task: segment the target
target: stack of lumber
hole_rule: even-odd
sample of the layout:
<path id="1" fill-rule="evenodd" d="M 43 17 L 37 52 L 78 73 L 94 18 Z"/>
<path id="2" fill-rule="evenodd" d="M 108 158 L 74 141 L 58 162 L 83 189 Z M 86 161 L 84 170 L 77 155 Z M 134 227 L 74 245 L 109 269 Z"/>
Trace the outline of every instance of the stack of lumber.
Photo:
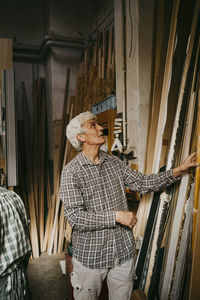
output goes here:
<path id="1" fill-rule="evenodd" d="M 68 95 L 70 75 L 70 71 L 68 68 L 66 78 L 66 82 L 63 109 L 62 123 L 60 137 L 59 158 L 57 166 L 54 188 L 50 185 L 50 172 L 48 152 L 48 148 L 47 111 L 47 106 L 45 92 L 45 79 L 37 79 L 34 84 L 33 107 L 33 115 L 31 119 L 29 113 L 28 100 L 24 83 L 22 83 L 22 96 L 23 120 L 18 122 L 19 158 L 19 191 L 20 195 L 24 201 L 30 221 L 30 236 L 32 248 L 32 254 L 33 258 L 39 257 L 40 253 L 48 250 L 49 253 L 62 253 L 64 242 L 64 235 L 65 225 L 63 211 L 60 207 L 59 192 L 59 182 L 62 169 L 67 162 L 70 151 L 70 145 L 66 141 L 65 131 L 66 125 L 69 120 L 69 115 L 67 111 Z M 71 110 L 73 109 L 73 105 L 71 105 Z M 50 192 L 53 188 L 53 193 Z"/>
<path id="2" fill-rule="evenodd" d="M 83 60 L 80 64 L 78 77 L 76 91 L 76 95 L 75 99 L 73 103 L 74 110 L 73 111 L 73 116 L 77 115 L 82 112 L 89 110 L 90 111 L 93 105 L 109 96 L 115 92 L 115 68 L 114 41 L 114 33 L 113 26 L 107 30 L 105 28 L 103 32 L 97 32 L 96 41 L 88 45 L 83 56 Z M 71 160 L 76 155 L 76 151 L 72 147 L 71 156 Z"/>
<path id="3" fill-rule="evenodd" d="M 166 165 L 166 170 L 175 167 L 193 151 L 198 150 L 197 140 L 199 135 L 197 117 L 199 98 L 199 62 L 200 58 L 199 43 L 199 18 L 200 6 L 199 1 L 166 1 L 157 2 L 156 15 L 155 38 L 156 42 L 154 68 L 154 79 L 152 87 L 152 93 L 149 134 L 146 159 L 146 173 L 157 173 L 162 165 Z M 192 294 L 193 289 L 190 285 L 194 284 L 197 297 L 199 290 L 195 280 L 196 268 L 194 260 L 191 266 L 190 258 L 200 251 L 197 233 L 199 190 L 198 170 L 194 186 L 193 174 L 183 176 L 178 184 L 160 195 L 153 195 L 143 196 L 138 209 L 138 224 L 135 232 L 137 236 L 144 236 L 144 241 L 138 257 L 137 273 L 139 280 L 135 286 L 144 289 L 150 300 L 158 297 L 162 299 L 184 299 L 182 295 L 187 295 L 185 299 L 196 299 Z M 193 252 L 191 252 L 191 242 L 193 238 Z M 195 207 L 193 222 L 193 202 Z M 193 236 L 191 229 L 193 225 Z"/>
<path id="4" fill-rule="evenodd" d="M 105 30 L 102 32 L 97 32 L 97 37 L 95 43 L 90 43 L 86 49 L 84 55 L 84 60 L 80 64 L 78 80 L 77 84 L 76 97 L 76 104 L 74 109 L 74 115 L 87 110 L 91 110 L 92 105 L 105 98 L 111 95 L 114 91 L 114 47 L 113 26 L 109 30 Z"/>
<path id="5" fill-rule="evenodd" d="M 19 160 L 19 193 L 25 204 L 30 221 L 30 236 L 32 248 L 32 257 L 35 258 L 39 256 L 41 252 L 47 251 L 57 253 L 61 253 L 63 249 L 64 239 L 64 221 L 63 210 L 60 210 L 59 194 L 59 180 L 61 171 L 67 160 L 67 153 L 70 153 L 69 146 L 66 142 L 65 131 L 66 123 L 69 117 L 67 113 L 67 104 L 69 81 L 70 71 L 67 69 L 65 96 L 63 108 L 62 128 L 60 136 L 60 154 L 53 195 L 51 194 L 49 161 L 48 152 L 48 146 L 47 113 L 47 109 L 45 91 L 45 83 L 44 79 L 39 79 L 34 82 L 33 109 L 33 115 L 30 119 L 29 112 L 28 101 L 26 93 L 25 84 L 22 82 L 22 96 L 23 120 L 18 122 Z"/>
<path id="6" fill-rule="evenodd" d="M 87 110 L 91 111 L 92 105 L 105 98 L 111 95 L 114 91 L 114 44 L 113 29 L 112 26 L 109 30 L 105 30 L 102 32 L 97 32 L 97 37 L 95 42 L 89 44 L 84 53 L 83 60 L 80 64 L 75 97 L 69 97 L 67 105 L 69 113 L 69 120 L 78 114 Z M 63 236 L 69 243 L 71 239 L 71 229 L 68 222 L 64 221 L 63 206 L 59 198 L 59 192 L 60 174 L 66 163 L 67 163 L 76 156 L 77 153 L 67 140 L 65 146 L 64 155 L 59 164 L 57 174 L 55 174 L 54 187 L 55 189 L 53 199 L 53 203 L 55 203 L 55 213 L 54 220 L 51 224 L 49 232 L 50 232 L 50 241 L 47 248 L 49 254 L 58 252 L 60 253 L 63 243 Z M 63 134 L 61 138 L 64 141 L 66 122 L 63 122 L 64 126 L 62 130 Z M 63 109 L 63 121 L 66 114 L 66 109 Z M 58 239 L 58 250 L 56 250 L 56 245 L 55 240 Z M 59 231 L 58 228 L 58 223 L 59 225 Z M 57 237 L 59 233 L 59 238 Z"/>
<path id="7" fill-rule="evenodd" d="M 46 94 L 45 96 L 45 84 L 44 79 L 37 79 L 34 84 L 33 109 L 33 115 L 30 119 L 30 110 L 26 92 L 25 85 L 22 81 L 22 97 L 21 101 L 23 120 L 18 122 L 18 132 L 19 174 L 19 191 L 20 195 L 24 201 L 30 221 L 30 234 L 32 249 L 32 253 L 33 257 L 38 257 L 43 245 L 45 217 L 45 209 L 51 205 L 49 178 L 48 158 L 47 127 Z"/>

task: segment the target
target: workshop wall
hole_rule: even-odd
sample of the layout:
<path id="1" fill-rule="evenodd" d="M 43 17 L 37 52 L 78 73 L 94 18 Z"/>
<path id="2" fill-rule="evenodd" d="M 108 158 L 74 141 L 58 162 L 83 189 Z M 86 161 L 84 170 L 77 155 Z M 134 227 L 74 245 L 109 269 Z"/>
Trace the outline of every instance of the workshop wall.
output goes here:
<path id="1" fill-rule="evenodd" d="M 153 11 L 154 1 L 139 1 L 135 0 L 133 1 L 128 0 L 124 1 L 115 1 L 115 30 L 116 70 L 116 83 L 117 105 L 118 112 L 123 112 L 123 119 L 126 124 L 126 143 L 127 149 L 133 148 L 135 150 L 136 158 L 129 162 L 138 166 L 139 171 L 144 171 L 144 167 L 148 121 L 149 105 L 151 82 L 152 39 L 153 37 Z"/>

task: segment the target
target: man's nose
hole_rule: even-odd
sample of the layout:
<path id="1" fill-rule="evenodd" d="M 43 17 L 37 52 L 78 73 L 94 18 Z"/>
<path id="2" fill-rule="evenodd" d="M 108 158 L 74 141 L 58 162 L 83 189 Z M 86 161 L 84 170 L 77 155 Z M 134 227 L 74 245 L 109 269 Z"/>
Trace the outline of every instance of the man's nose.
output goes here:
<path id="1" fill-rule="evenodd" d="M 98 128 L 99 130 L 103 130 L 103 127 L 102 126 L 98 124 Z"/>

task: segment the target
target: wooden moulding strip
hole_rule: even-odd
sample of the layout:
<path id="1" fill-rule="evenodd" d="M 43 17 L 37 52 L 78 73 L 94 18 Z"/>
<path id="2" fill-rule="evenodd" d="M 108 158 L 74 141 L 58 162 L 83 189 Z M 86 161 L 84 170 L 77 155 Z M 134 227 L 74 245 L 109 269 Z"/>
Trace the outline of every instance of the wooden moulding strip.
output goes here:
<path id="1" fill-rule="evenodd" d="M 166 260 L 166 265 L 165 272 L 163 278 L 161 292 L 161 300 L 168 299 L 169 294 L 174 266 L 176 249 L 178 238 L 183 212 L 183 210 L 186 198 L 188 187 L 189 180 L 189 176 L 187 173 L 181 180 L 175 212 L 172 225 L 172 230 L 168 248 L 168 252 Z M 184 140 L 183 149 L 181 155 L 181 160 L 188 156 L 190 144 L 192 127 L 194 113 L 195 103 L 195 92 L 191 92 L 189 110 L 188 110 Z"/>
<path id="2" fill-rule="evenodd" d="M 106 65 L 107 57 L 107 33 L 105 28 L 103 31 L 103 48 L 102 63 L 102 78 L 105 78 Z"/>
<path id="3" fill-rule="evenodd" d="M 64 215 L 64 207 L 62 202 L 61 205 L 61 210 L 59 222 L 59 232 L 58 249 L 58 253 L 61 253 L 62 251 L 64 235 L 65 224 Z M 67 141 L 65 149 L 65 152 L 63 160 L 62 169 L 62 171 L 64 167 L 69 161 L 69 154 L 71 146 L 68 140 Z M 71 121 L 73 114 L 73 103 L 71 103 L 71 107 L 69 119 L 69 123 Z"/>
<path id="4" fill-rule="evenodd" d="M 61 171 L 63 159 L 65 144 L 65 130 L 66 126 L 67 108 L 67 102 L 69 90 L 70 73 L 70 69 L 68 67 L 67 71 L 66 78 L 65 90 L 63 106 L 62 117 L 61 139 L 60 145 L 60 156 L 56 174 L 55 185 L 53 199 L 52 213 L 51 211 L 52 217 L 50 225 L 50 230 L 49 234 L 50 234 L 48 242 L 48 254 L 52 254 L 53 245 L 54 241 L 54 237 L 56 229 L 56 221 L 58 217 L 59 203 L 58 199 L 59 197 L 59 184 Z"/>
<path id="5" fill-rule="evenodd" d="M 96 66 L 96 43 L 93 47 L 93 55 L 92 62 L 93 66 Z"/>
<path id="6" fill-rule="evenodd" d="M 63 203 L 61 203 L 61 208 L 59 222 L 59 234 L 58 247 L 58 251 L 57 249 L 58 254 L 61 254 L 62 252 L 63 247 L 64 235 L 65 223 L 64 216 L 64 212 Z"/>
<path id="7" fill-rule="evenodd" d="M 157 130 L 156 136 L 155 149 L 153 157 L 153 165 L 152 172 L 158 172 L 159 170 L 159 165 L 161 152 L 162 142 L 162 136 L 164 131 L 167 115 L 167 111 L 168 95 L 171 82 L 172 63 L 175 45 L 176 28 L 177 24 L 177 19 L 179 4 L 179 0 L 176 0 L 174 3 L 172 18 L 172 23 L 171 21 L 169 40 L 166 60 L 166 64 L 165 69 L 163 82 L 162 87 L 161 99 L 159 115 Z"/>
<path id="8" fill-rule="evenodd" d="M 56 254 L 57 253 L 58 239 L 58 218 L 56 218 L 54 219 L 55 225 L 55 230 L 53 244 L 53 254 Z"/>
<path id="9" fill-rule="evenodd" d="M 50 231 L 50 225 L 52 221 L 51 222 L 52 216 L 52 207 L 49 207 L 48 210 L 47 218 L 46 222 L 45 231 L 43 243 L 43 247 L 42 251 L 45 252 L 47 248 L 47 243 Z"/>
<path id="10" fill-rule="evenodd" d="M 99 49 L 98 52 L 98 78 L 101 78 L 102 72 L 102 64 L 101 51 L 103 50 Z"/>
<path id="11" fill-rule="evenodd" d="M 155 108 L 159 105 L 153 105 L 155 101 L 160 100 L 159 97 L 154 97 L 155 95 L 157 79 L 159 74 L 159 70 L 161 54 L 162 42 L 164 34 L 163 30 L 164 26 L 163 24 L 164 22 L 164 12 L 165 10 L 164 1 L 157 1 L 157 2 L 154 7 L 154 34 L 153 36 L 155 41 L 153 42 L 154 48 L 152 52 L 152 81 L 151 86 L 152 86 L 151 90 L 149 108 L 148 125 L 147 129 L 148 128 L 146 152 L 145 162 L 144 166 L 145 174 L 148 169 L 149 159 L 148 153 L 150 146 L 149 148 L 151 141 L 150 137 L 151 129 L 151 124 L 154 119 L 155 114 L 153 112 L 154 106 Z"/>
<path id="12" fill-rule="evenodd" d="M 165 127 L 167 116 L 168 95 L 171 82 L 171 77 L 173 57 L 175 46 L 175 38 L 177 21 L 177 17 L 179 5 L 179 0 L 175 0 L 173 7 L 172 18 L 170 28 L 170 32 L 168 41 L 167 54 L 165 63 L 164 76 L 162 84 L 161 96 L 160 105 L 154 107 L 154 119 L 151 125 L 150 135 L 152 135 L 150 141 L 155 140 L 155 148 L 153 144 L 148 145 L 149 154 L 148 152 L 148 159 L 150 163 L 147 167 L 147 173 L 156 173 L 159 171 L 159 167 L 162 145 L 162 140 L 163 134 Z M 146 227 L 146 223 L 148 216 L 151 203 L 152 203 L 153 195 L 152 193 L 148 195 L 144 195 L 140 203 L 137 214 L 138 222 L 136 226 L 134 231 L 136 236 L 144 236 L 144 231 Z M 156 118 L 158 114 L 158 123 L 156 123 Z"/>
<path id="13" fill-rule="evenodd" d="M 200 254 L 200 220 L 200 193 L 199 195 L 198 202 L 198 206 L 196 222 L 196 228 L 195 237 L 193 254 L 192 261 L 192 265 L 191 276 L 190 285 L 189 300 L 195 300 L 199 298 L 200 290 L 199 278 L 200 262 L 200 257 L 199 252 Z"/>
<path id="14" fill-rule="evenodd" d="M 44 94 L 44 88 L 45 90 L 44 82 L 42 82 L 41 87 L 41 91 L 39 94 L 38 100 L 37 100 L 40 104 L 40 110 L 37 127 L 38 127 L 38 131 L 40 128 L 40 132 L 38 140 L 39 144 L 38 151 L 38 156 L 37 167 L 38 173 L 37 182 L 38 190 L 39 212 L 39 230 L 40 248 L 42 252 L 43 250 L 44 228 L 44 205 L 45 183 L 45 172 L 46 174 L 45 167 L 45 163 L 46 141 L 46 106 Z"/>
<path id="15" fill-rule="evenodd" d="M 110 78 L 111 77 L 110 74 L 110 70 L 112 62 L 112 51 L 113 35 L 113 28 L 112 26 L 109 30 L 108 39 L 108 56 L 107 63 L 106 74 L 106 78 Z"/>
<path id="16" fill-rule="evenodd" d="M 96 39 L 95 52 L 96 50 L 95 57 L 95 66 L 98 66 L 99 54 L 100 40 L 100 33 L 98 30 L 96 35 Z"/>
<path id="17" fill-rule="evenodd" d="M 31 153 L 32 153 L 30 143 L 31 137 L 30 139 L 30 134 L 29 130 L 30 126 L 29 122 L 30 118 L 29 117 L 29 113 L 26 93 L 25 86 L 25 85 L 22 81 L 22 103 L 24 122 L 24 133 L 25 139 L 26 159 L 28 174 L 29 182 L 28 203 L 30 218 L 30 231 L 32 250 L 32 254 L 34 258 L 40 257 L 39 256 L 39 243 L 38 238 L 36 211 L 34 196 L 33 178 L 32 173 L 32 162 L 30 161 Z"/>
<path id="18" fill-rule="evenodd" d="M 33 118 L 32 135 L 31 133 L 32 139 L 32 143 L 31 148 L 32 146 L 32 164 L 33 184 L 34 199 L 35 203 L 36 211 L 37 224 L 39 225 L 39 213 L 38 184 L 38 180 L 40 180 L 40 174 L 38 171 L 38 165 L 39 157 L 38 150 L 39 146 L 38 135 L 38 120 L 39 116 L 38 97 L 38 93 L 40 89 L 41 85 L 41 80 L 35 80 L 34 83 L 33 92 L 34 90 L 33 97 Z M 38 177 L 39 174 L 39 179 Z"/>
<path id="19" fill-rule="evenodd" d="M 180 299 L 181 288 L 181 284 L 184 276 L 185 263 L 187 258 L 187 253 L 190 236 L 190 227 L 192 219 L 192 213 L 194 197 L 194 184 L 192 184 L 190 194 L 188 199 L 187 200 L 184 211 L 184 223 L 183 228 L 180 233 L 181 233 L 181 240 L 179 245 L 178 246 L 178 257 L 176 258 L 175 267 L 175 272 L 173 276 L 172 285 L 170 293 L 170 299 L 176 300 Z"/>
<path id="20" fill-rule="evenodd" d="M 167 26 L 168 25 L 172 32 L 172 20 L 171 22 L 171 26 L 169 20 L 166 26 L 163 25 L 164 19 L 167 19 L 166 15 L 165 6 L 165 1 L 158 1 L 157 7 L 158 11 L 157 15 L 157 22 L 158 22 L 156 34 L 156 45 L 155 54 L 156 52 L 155 60 L 153 80 L 152 88 L 151 95 L 152 93 L 151 106 L 151 111 L 149 114 L 149 123 L 150 125 L 147 143 L 146 153 L 145 172 L 147 174 L 151 174 L 153 171 L 153 163 L 155 151 L 156 138 L 157 128 L 158 128 L 159 112 L 161 104 L 163 88 L 163 85 L 166 85 L 166 79 L 164 83 L 164 78 L 166 67 L 170 68 L 171 66 L 169 61 L 167 61 L 167 55 L 172 54 L 174 46 L 174 42 L 170 40 L 170 33 L 168 33 Z M 174 6 L 177 2 L 176 0 Z"/>
<path id="21" fill-rule="evenodd" d="M 32 254 L 34 258 L 38 258 L 39 256 L 39 249 L 38 236 L 36 220 L 35 208 L 34 201 L 34 196 L 32 187 L 31 186 L 31 191 L 28 195 L 29 212 L 30 214 L 30 233 L 32 249 Z"/>
<path id="22" fill-rule="evenodd" d="M 13 67 L 13 62 L 12 58 L 13 56 L 12 39 L 0 38 L 0 88 L 1 86 L 2 74 L 2 70 L 4 69 L 11 70 Z"/>
<path id="23" fill-rule="evenodd" d="M 184 261 L 180 258 L 184 250 L 185 251 L 184 247 L 186 247 L 185 242 L 182 238 L 181 234 L 180 240 L 180 253 L 178 252 L 179 248 L 176 249 L 177 244 L 179 237 L 179 231 L 181 227 L 184 203 L 183 199 L 186 200 L 186 193 L 188 189 L 184 190 L 184 185 L 186 186 L 186 182 L 184 183 L 185 177 L 189 177 L 187 175 L 182 178 L 177 201 L 174 204 L 175 209 L 174 210 L 175 212 L 172 211 L 173 220 L 171 223 L 170 229 L 171 229 L 169 241 L 167 245 L 166 253 L 165 258 L 165 270 L 163 267 L 163 279 L 161 291 L 162 295 L 166 295 L 170 293 L 170 289 L 172 286 L 172 292 L 174 297 L 177 297 L 178 290 L 180 287 L 178 286 L 179 280 L 176 279 L 181 275 L 178 270 Z M 194 112 L 191 111 L 194 109 L 196 94 L 193 90 L 195 86 L 197 76 L 197 63 L 198 61 L 199 43 L 196 52 L 197 55 L 194 67 L 193 66 L 194 72 L 191 88 L 190 103 L 187 117 L 185 133 L 183 141 L 183 149 L 181 155 L 183 160 L 189 153 L 190 141 Z M 193 31 L 195 31 L 191 35 L 191 40 L 194 35 L 196 30 L 192 27 Z M 197 26 L 197 19 L 194 18 L 193 23 L 194 25 L 195 21 Z M 175 265 L 175 256 L 179 257 Z M 193 49 L 193 41 L 191 46 Z M 175 283 L 172 281 L 176 280 Z M 193 74 L 193 69 L 191 73 Z M 196 12 L 196 10 L 193 11 Z"/>
<path id="24" fill-rule="evenodd" d="M 104 78 L 105 70 L 105 60 L 103 56 L 101 59 L 101 67 L 102 65 L 101 69 L 102 73 L 101 74 L 101 78 Z"/>
<path id="25" fill-rule="evenodd" d="M 172 167 L 172 163 L 174 158 L 176 140 L 177 133 L 179 125 L 180 114 L 183 101 L 183 92 L 185 87 L 188 70 L 191 58 L 194 40 L 189 39 L 191 43 L 190 43 L 186 57 L 185 62 L 181 83 L 179 96 L 177 108 L 174 125 L 172 136 L 169 153 L 168 156 L 167 169 L 170 169 Z M 161 199 L 159 211 L 160 209 L 160 212 L 158 217 L 156 220 L 156 224 L 155 231 L 154 235 L 157 236 L 161 230 L 162 223 L 161 223 L 163 212 L 164 207 L 166 203 L 171 201 L 171 199 L 172 195 L 167 195 L 166 192 L 162 192 L 160 199 Z M 147 276 L 148 288 L 149 288 L 151 278 L 155 261 L 156 253 L 157 250 L 159 246 L 158 247 L 158 242 L 156 238 L 154 238 L 153 242 L 152 247 L 149 265 L 149 268 Z M 191 29 L 195 31 L 195 27 L 196 23 L 194 23 L 194 28 Z"/>
<path id="26" fill-rule="evenodd" d="M 200 169 L 199 166 L 196 170 L 195 183 L 195 198 L 194 203 L 193 220 L 193 224 L 192 243 L 192 251 L 194 251 L 194 247 L 196 232 L 197 229 L 196 226 L 197 215 L 199 207 L 198 208 L 199 203 L 199 199 L 200 181 Z M 197 155 L 197 163 L 199 163 L 200 165 L 200 84 L 199 82 L 198 97 L 198 108 L 197 127 L 197 145 L 196 149 Z"/>

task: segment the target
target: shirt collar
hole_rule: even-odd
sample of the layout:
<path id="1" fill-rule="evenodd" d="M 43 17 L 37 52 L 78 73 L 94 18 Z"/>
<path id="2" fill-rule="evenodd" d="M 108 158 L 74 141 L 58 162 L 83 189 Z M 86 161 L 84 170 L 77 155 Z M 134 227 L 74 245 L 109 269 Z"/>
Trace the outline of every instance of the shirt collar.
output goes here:
<path id="1" fill-rule="evenodd" d="M 81 152 L 78 156 L 78 160 L 81 165 L 95 165 L 97 164 L 95 164 L 91 161 Z M 108 157 L 108 156 L 105 152 L 101 151 L 99 151 L 100 164 L 97 165 L 100 165 L 104 162 L 104 159 L 105 161 Z"/>

